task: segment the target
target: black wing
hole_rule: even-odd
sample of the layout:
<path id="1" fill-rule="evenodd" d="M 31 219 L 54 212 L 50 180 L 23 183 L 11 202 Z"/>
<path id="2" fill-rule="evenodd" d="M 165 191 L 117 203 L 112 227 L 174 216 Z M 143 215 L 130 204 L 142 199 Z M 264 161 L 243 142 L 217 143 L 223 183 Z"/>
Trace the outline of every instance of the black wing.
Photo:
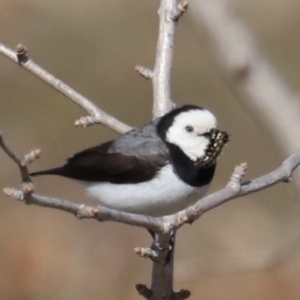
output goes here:
<path id="1" fill-rule="evenodd" d="M 139 157 L 134 156 L 124 155 L 118 152 L 109 152 L 113 145 L 113 141 L 88 149 L 76 154 L 68 160 L 66 164 L 62 168 L 62 175 L 68 177 L 80 180 L 95 182 L 127 183 L 134 183 L 143 182 L 148 180 L 155 176 L 155 175 L 160 168 L 165 165 L 166 161 L 165 157 L 159 155 Z"/>
<path id="2" fill-rule="evenodd" d="M 133 129 L 126 134 L 121 136 L 116 140 L 108 142 L 92 148 L 90 148 L 76 154 L 67 160 L 67 163 L 63 166 L 58 168 L 32 173 L 31 176 L 42 175 L 58 175 L 84 181 L 97 182 L 126 183 L 137 183 L 146 181 L 155 176 L 159 169 L 165 165 L 169 158 L 169 153 L 164 143 L 156 134 L 154 130 L 155 126 L 148 126 L 152 123 Z"/>

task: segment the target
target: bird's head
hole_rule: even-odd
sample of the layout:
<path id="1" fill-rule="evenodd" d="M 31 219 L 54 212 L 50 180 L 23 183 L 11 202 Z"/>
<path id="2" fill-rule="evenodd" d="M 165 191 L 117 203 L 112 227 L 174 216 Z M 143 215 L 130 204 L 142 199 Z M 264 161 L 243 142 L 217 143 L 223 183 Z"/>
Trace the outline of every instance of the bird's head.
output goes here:
<path id="1" fill-rule="evenodd" d="M 197 166 L 201 167 L 213 163 L 221 152 L 224 145 L 228 142 L 229 138 L 228 134 L 226 132 L 220 131 L 216 128 L 217 125 L 217 121 L 214 115 L 209 111 L 200 107 L 192 105 L 185 105 L 170 112 L 162 117 L 158 125 L 158 132 L 162 139 L 167 143 L 175 145 L 181 149 L 189 159 L 191 159 Z"/>

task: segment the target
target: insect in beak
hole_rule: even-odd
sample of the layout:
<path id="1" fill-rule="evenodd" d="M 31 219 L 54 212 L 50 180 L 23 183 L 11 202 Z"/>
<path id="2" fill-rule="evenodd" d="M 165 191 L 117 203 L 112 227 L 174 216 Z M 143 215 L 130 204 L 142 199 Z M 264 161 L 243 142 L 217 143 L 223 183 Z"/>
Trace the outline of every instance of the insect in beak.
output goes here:
<path id="1" fill-rule="evenodd" d="M 220 154 L 222 150 L 225 145 L 229 140 L 229 136 L 225 131 L 221 131 L 217 129 L 211 129 L 209 133 L 207 133 L 208 136 L 210 140 L 210 142 L 205 151 L 205 154 L 196 160 L 195 165 L 198 167 L 203 167 L 211 165 L 217 158 Z"/>

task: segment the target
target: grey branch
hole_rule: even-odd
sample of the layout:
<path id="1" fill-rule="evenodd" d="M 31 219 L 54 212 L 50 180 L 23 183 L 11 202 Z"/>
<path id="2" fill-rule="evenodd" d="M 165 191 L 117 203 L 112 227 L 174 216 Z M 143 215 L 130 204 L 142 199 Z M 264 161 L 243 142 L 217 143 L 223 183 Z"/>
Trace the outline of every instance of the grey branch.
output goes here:
<path id="1" fill-rule="evenodd" d="M 26 194 L 31 194 L 34 190 L 33 184 L 28 172 L 27 165 L 28 164 L 32 162 L 39 157 L 40 153 L 40 150 L 38 149 L 32 151 L 28 154 L 24 156 L 23 160 L 20 159 L 16 154 L 6 143 L 3 138 L 1 131 L 0 132 L 0 146 L 7 155 L 15 162 L 19 169 L 21 177 L 22 183 L 22 189 L 25 195 Z"/>
<path id="2" fill-rule="evenodd" d="M 142 284 L 136 284 L 136 289 L 138 293 L 146 299 L 150 299 L 152 297 L 153 293 L 146 285 Z"/>
<path id="3" fill-rule="evenodd" d="M 171 74 L 174 50 L 174 42 L 177 22 L 179 17 L 184 13 L 182 9 L 180 16 L 178 12 L 183 6 L 186 10 L 187 5 L 186 3 L 182 4 L 177 0 L 161 0 L 160 8 L 158 12 L 160 21 L 159 22 L 159 32 L 155 64 L 152 82 L 153 80 L 153 117 L 155 118 L 160 116 L 172 109 L 171 90 Z M 175 14 L 178 18 L 174 19 Z"/>
<path id="4" fill-rule="evenodd" d="M 154 74 L 153 71 L 147 68 L 140 65 L 136 65 L 134 69 L 137 72 L 143 77 L 146 79 L 152 79 Z"/>
<path id="5" fill-rule="evenodd" d="M 153 91 L 153 118 L 160 117 L 172 109 L 174 105 L 171 99 L 171 73 L 173 61 L 175 33 L 176 31 L 176 26 L 181 15 L 183 14 L 187 7 L 187 2 L 182 3 L 178 0 L 161 0 L 158 13 L 159 15 L 159 30 L 156 54 L 155 64 L 152 77 Z M 175 294 L 173 290 L 174 260 L 174 251 L 172 252 L 172 256 L 167 264 L 165 263 L 166 259 L 166 254 L 164 250 L 159 252 L 158 262 L 153 263 L 151 281 L 152 300 L 167 299 L 179 299 L 181 294 Z M 170 234 L 160 234 L 157 239 L 161 247 L 168 249 L 170 245 Z"/>
<path id="6" fill-rule="evenodd" d="M 157 261 L 158 256 L 158 252 L 150 247 L 145 248 L 143 247 L 136 247 L 134 250 L 135 253 L 139 256 L 145 258 L 149 258 L 155 262 Z"/>
<path id="7" fill-rule="evenodd" d="M 115 131 L 119 133 L 123 133 L 131 129 L 131 127 L 123 123 L 107 113 L 98 107 L 89 100 L 77 92 L 69 86 L 49 73 L 34 62 L 29 58 L 26 48 L 22 45 L 17 45 L 17 53 L 11 49 L 0 43 L 0 53 L 6 57 L 17 63 L 25 69 L 55 89 L 82 108 L 94 118 L 94 124 L 97 123 L 102 124 Z"/>

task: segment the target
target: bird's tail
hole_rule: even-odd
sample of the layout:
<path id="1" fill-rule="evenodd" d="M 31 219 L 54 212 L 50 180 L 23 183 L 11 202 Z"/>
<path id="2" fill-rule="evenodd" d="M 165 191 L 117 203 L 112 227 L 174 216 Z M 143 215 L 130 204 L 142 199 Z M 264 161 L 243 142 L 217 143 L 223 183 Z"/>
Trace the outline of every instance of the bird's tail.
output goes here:
<path id="1" fill-rule="evenodd" d="M 49 175 L 61 175 L 62 173 L 62 169 L 63 168 L 60 167 L 56 168 L 45 170 L 34 172 L 33 172 L 28 175 L 32 176 Z"/>

